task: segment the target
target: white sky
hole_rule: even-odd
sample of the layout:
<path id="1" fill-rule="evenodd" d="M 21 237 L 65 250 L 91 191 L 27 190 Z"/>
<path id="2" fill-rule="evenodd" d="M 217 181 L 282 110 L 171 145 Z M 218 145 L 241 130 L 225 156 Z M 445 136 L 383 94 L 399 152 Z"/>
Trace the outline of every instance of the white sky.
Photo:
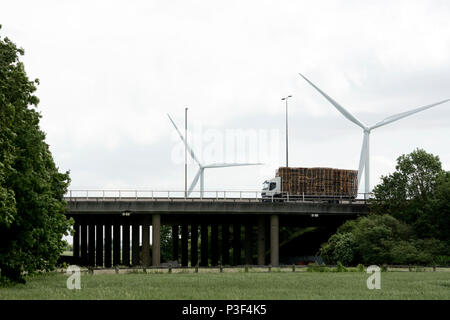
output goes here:
<path id="1" fill-rule="evenodd" d="M 401 1 L 260 1 L 2 1 L 0 11 L 1 35 L 6 36 L 25 49 L 24 61 L 28 76 L 42 80 L 36 95 L 40 98 L 41 125 L 59 169 L 71 171 L 71 189 L 161 189 L 182 190 L 184 186 L 183 148 L 166 115 L 170 113 L 181 129 L 184 125 L 184 107 L 189 105 L 189 124 L 196 153 L 205 162 L 243 161 L 264 162 L 263 166 L 206 170 L 205 182 L 206 190 L 257 190 L 264 180 L 274 176 L 277 167 L 284 164 L 284 105 L 280 98 L 292 93 L 289 103 L 289 162 L 291 166 L 321 166 L 357 169 L 362 139 L 362 130 L 349 122 L 296 73 L 301 72 L 365 123 L 372 124 L 388 116 L 450 97 L 450 4 L 449 0 Z M 440 157 L 445 169 L 450 170 L 450 102 L 374 131 L 371 137 L 371 183 L 375 186 L 379 177 L 394 170 L 396 157 L 419 147 Z M 257 135 L 252 146 L 242 150 L 230 147 L 226 140 L 240 129 Z M 198 169 L 191 161 L 189 167 L 189 184 Z"/>

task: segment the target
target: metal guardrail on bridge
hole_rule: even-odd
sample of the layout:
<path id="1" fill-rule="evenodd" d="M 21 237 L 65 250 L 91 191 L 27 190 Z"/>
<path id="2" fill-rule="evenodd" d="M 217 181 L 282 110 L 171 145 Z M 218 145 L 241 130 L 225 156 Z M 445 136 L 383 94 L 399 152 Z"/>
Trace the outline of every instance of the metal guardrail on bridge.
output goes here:
<path id="1" fill-rule="evenodd" d="M 151 200 L 155 201 L 162 200 L 178 201 L 176 200 L 189 201 L 252 201 L 259 202 L 263 201 L 272 202 L 276 202 L 280 201 L 287 202 L 328 202 L 332 201 L 342 203 L 365 203 L 367 198 L 365 193 L 358 193 L 356 198 L 349 196 L 341 195 L 321 196 L 304 194 L 294 195 L 287 193 L 282 193 L 282 197 L 261 197 L 261 191 L 238 191 L 234 190 L 210 191 L 192 191 L 188 197 L 184 191 L 164 190 L 104 190 L 88 189 L 86 190 L 69 190 L 65 197 L 68 201 L 87 200 Z"/>

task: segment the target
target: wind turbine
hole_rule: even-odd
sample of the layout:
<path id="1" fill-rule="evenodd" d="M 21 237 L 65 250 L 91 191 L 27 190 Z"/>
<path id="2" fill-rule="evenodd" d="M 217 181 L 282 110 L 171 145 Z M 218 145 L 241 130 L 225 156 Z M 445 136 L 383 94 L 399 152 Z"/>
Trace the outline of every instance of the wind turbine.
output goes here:
<path id="1" fill-rule="evenodd" d="M 204 189 L 204 173 L 205 169 L 213 168 L 234 167 L 239 166 L 262 165 L 262 163 L 216 163 L 208 164 L 204 165 L 198 160 L 193 151 L 190 147 L 186 142 L 186 141 L 173 120 L 172 119 L 169 114 L 167 114 L 169 118 L 179 135 L 185 145 L 191 156 L 198 165 L 199 169 L 192 182 L 188 190 L 187 196 L 189 196 L 194 188 L 200 179 L 200 196 L 203 197 Z"/>
<path id="2" fill-rule="evenodd" d="M 360 182 L 363 169 L 365 173 L 365 198 L 367 198 L 370 191 L 370 134 L 372 130 L 383 126 L 401 119 L 414 114 L 425 110 L 444 103 L 450 101 L 450 99 L 448 99 L 404 112 L 393 115 L 371 126 L 367 126 L 360 121 L 333 99 L 330 97 L 315 85 L 308 79 L 300 73 L 298 74 L 302 77 L 324 97 L 346 118 L 363 129 L 364 134 L 360 158 L 358 173 L 358 186 Z"/>

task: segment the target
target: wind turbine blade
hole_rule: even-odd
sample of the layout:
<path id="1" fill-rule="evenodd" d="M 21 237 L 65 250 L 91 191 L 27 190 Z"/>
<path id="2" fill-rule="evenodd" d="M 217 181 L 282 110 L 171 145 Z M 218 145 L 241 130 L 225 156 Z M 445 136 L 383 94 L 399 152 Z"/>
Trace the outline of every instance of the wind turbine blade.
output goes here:
<path id="1" fill-rule="evenodd" d="M 228 163 L 230 164 L 224 163 L 212 163 L 214 164 L 209 164 L 202 167 L 205 168 L 216 168 L 227 167 L 244 166 L 259 165 L 263 165 L 263 163 Z"/>
<path id="2" fill-rule="evenodd" d="M 167 114 L 170 120 L 178 133 L 180 137 L 184 143 L 192 158 L 201 166 L 200 162 L 199 161 L 196 157 L 193 151 L 186 142 L 186 141 L 181 133 L 175 123 L 172 119 L 169 114 Z"/>
<path id="3" fill-rule="evenodd" d="M 315 85 L 308 79 L 300 73 L 298 74 L 302 77 L 313 87 L 323 96 L 339 111 L 342 115 L 352 122 L 364 129 L 367 129 L 367 127 L 338 103 L 333 99 L 330 97 Z"/>
<path id="4" fill-rule="evenodd" d="M 365 157 L 367 145 L 367 134 L 365 133 L 364 135 L 363 142 L 361 150 L 359 165 L 358 172 L 358 186 L 359 186 L 361 179 L 362 173 L 364 169 L 365 165 Z"/>
<path id="5" fill-rule="evenodd" d="M 406 117 L 425 110 L 444 103 L 450 101 L 450 99 L 447 99 L 442 101 L 425 106 L 421 107 L 408 111 L 397 114 L 390 116 L 370 127 L 370 130 L 383 126 L 388 124 Z"/>
<path id="6" fill-rule="evenodd" d="M 188 195 L 190 195 L 190 194 L 195 187 L 198 182 L 199 179 L 202 171 L 204 169 L 200 168 L 197 173 L 192 182 L 188 190 Z"/>

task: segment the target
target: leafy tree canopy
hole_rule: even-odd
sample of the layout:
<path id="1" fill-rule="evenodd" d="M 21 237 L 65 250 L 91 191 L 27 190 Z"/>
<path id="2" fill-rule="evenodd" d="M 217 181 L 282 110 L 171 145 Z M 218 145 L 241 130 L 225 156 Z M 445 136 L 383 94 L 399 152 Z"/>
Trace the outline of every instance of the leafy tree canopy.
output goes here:
<path id="1" fill-rule="evenodd" d="M 23 281 L 24 272 L 32 273 L 36 270 L 48 270 L 53 268 L 64 246 L 63 235 L 67 233 L 71 223 L 65 216 L 66 204 L 63 200 L 69 181 L 68 172 L 60 173 L 53 160 L 49 147 L 45 142 L 45 134 L 39 128 L 40 115 L 36 110 L 39 100 L 34 94 L 38 80 L 30 81 L 26 74 L 24 66 L 18 57 L 24 54 L 24 50 L 18 47 L 8 39 L 0 37 L 0 277 L 15 281 Z"/>
<path id="2" fill-rule="evenodd" d="M 421 149 L 417 149 L 409 154 L 400 156 L 397 160 L 396 171 L 388 176 L 383 176 L 381 183 L 374 188 L 373 192 L 375 197 L 370 203 L 371 211 L 378 214 L 390 214 L 396 218 L 411 225 L 419 238 L 436 238 L 448 241 L 450 236 L 450 174 L 443 170 L 439 157 L 428 153 Z"/>
<path id="3" fill-rule="evenodd" d="M 370 215 L 346 222 L 320 249 L 320 253 L 326 262 L 334 264 L 339 261 L 346 265 L 351 265 L 359 263 L 372 264 L 427 264 L 436 263 L 448 264 L 450 257 L 450 173 L 443 170 L 439 157 L 430 154 L 421 149 L 417 149 L 409 154 L 400 156 L 397 160 L 396 171 L 390 175 L 382 177 L 382 182 L 373 189 L 375 197 L 370 202 Z"/>

